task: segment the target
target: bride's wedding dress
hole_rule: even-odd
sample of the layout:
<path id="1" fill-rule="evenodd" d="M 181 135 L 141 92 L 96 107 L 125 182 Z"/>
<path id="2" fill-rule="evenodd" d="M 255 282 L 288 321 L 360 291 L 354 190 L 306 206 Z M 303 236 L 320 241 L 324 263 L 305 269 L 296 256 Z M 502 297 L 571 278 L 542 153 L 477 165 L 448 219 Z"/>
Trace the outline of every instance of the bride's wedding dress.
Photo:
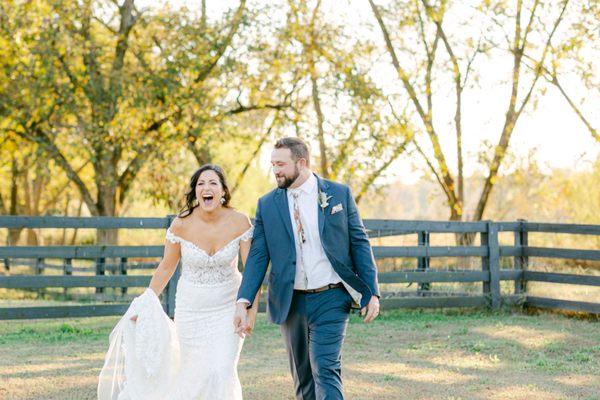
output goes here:
<path id="1" fill-rule="evenodd" d="M 99 379 L 98 400 L 135 400 L 139 399 L 184 400 L 242 400 L 242 393 L 237 371 L 237 365 L 243 341 L 234 331 L 233 322 L 236 294 L 242 279 L 237 267 L 240 240 L 246 241 L 252 238 L 253 231 L 252 227 L 211 255 L 199 247 L 167 230 L 166 239 L 171 242 L 180 244 L 182 272 L 177 287 L 174 322 L 169 319 L 163 311 L 157 296 L 149 289 L 133 301 L 130 307 L 111 333 L 109 350 Z M 133 315 L 139 315 L 136 323 L 129 319 Z"/>

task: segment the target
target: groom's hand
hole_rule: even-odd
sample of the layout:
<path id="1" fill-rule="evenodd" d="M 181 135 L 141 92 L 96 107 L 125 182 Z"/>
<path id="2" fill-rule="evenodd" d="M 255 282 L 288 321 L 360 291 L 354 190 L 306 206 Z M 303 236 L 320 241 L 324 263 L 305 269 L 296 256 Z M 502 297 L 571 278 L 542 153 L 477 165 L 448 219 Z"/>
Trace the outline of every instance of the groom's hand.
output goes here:
<path id="1" fill-rule="evenodd" d="M 247 304 L 249 304 L 245 302 L 241 302 L 236 304 L 236 310 L 234 316 L 234 320 L 233 322 L 236 335 L 237 334 L 242 338 L 244 338 L 246 334 L 248 327 L 248 317 Z"/>
<path id="2" fill-rule="evenodd" d="M 372 296 L 367 306 L 361 309 L 361 316 L 365 316 L 364 320 L 366 324 L 372 321 L 379 315 L 380 305 L 379 298 L 376 296 Z"/>

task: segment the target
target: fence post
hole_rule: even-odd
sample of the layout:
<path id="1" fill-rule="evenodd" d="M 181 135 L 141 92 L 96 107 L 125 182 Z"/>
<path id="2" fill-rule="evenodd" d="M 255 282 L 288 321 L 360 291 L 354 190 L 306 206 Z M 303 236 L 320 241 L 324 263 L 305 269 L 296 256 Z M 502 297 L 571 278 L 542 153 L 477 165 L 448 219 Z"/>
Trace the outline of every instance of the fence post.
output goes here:
<path id="1" fill-rule="evenodd" d="M 121 257 L 119 267 L 120 275 L 126 276 L 127 274 L 127 266 L 128 258 L 126 257 Z M 121 286 L 121 294 L 122 296 L 126 294 L 127 292 L 127 286 L 123 286 L 122 288 Z"/>
<path id="2" fill-rule="evenodd" d="M 430 233 L 426 231 L 418 231 L 418 245 L 428 248 L 430 243 Z M 429 269 L 430 265 L 430 257 L 424 256 L 426 257 L 419 257 L 417 261 L 418 262 L 417 269 L 421 271 L 425 271 Z M 426 296 L 431 287 L 431 284 L 428 282 L 423 282 L 418 285 L 417 295 Z"/>
<path id="3" fill-rule="evenodd" d="M 98 276 L 105 275 L 105 263 L 106 259 L 104 258 L 99 258 L 97 259 L 96 260 L 96 274 L 94 275 Z M 104 292 L 104 288 L 102 287 L 96 287 L 95 293 L 102 293 Z"/>
<path id="4" fill-rule="evenodd" d="M 177 285 L 181 271 L 181 258 L 178 263 L 177 267 L 167 285 L 165 291 L 165 305 L 164 303 L 165 311 L 172 320 L 174 318 L 175 302 Z M 175 216 L 172 215 L 167 216 L 168 220 L 168 224 L 167 228 L 170 226 Z"/>
<path id="5" fill-rule="evenodd" d="M 38 258 L 37 257 L 36 262 L 34 269 L 34 273 L 35 275 L 39 275 L 42 274 L 44 267 L 44 258 Z"/>
<path id="6" fill-rule="evenodd" d="M 44 258 L 37 258 L 36 261 L 36 263 L 34 267 L 34 274 L 36 275 L 40 275 L 43 273 L 44 267 Z M 45 289 L 41 288 L 37 290 L 38 295 L 42 295 L 44 292 L 44 290 Z"/>
<path id="7" fill-rule="evenodd" d="M 65 260 L 64 258 L 63 271 L 64 275 L 69 276 L 71 276 L 73 271 L 72 263 L 72 259 L 70 258 L 66 258 Z M 67 290 L 66 286 L 63 290 L 63 294 L 65 295 L 67 294 Z"/>
<path id="8" fill-rule="evenodd" d="M 526 294 L 526 282 L 524 278 L 524 273 L 527 268 L 528 264 L 528 257 L 523 254 L 525 254 L 525 250 L 528 245 L 528 233 L 525 228 L 526 219 L 518 219 L 519 225 L 519 230 L 515 232 L 514 239 L 514 243 L 515 247 L 520 246 L 519 256 L 515 256 L 514 262 L 516 270 L 520 270 L 522 274 L 520 279 L 515 279 L 515 294 Z"/>
<path id="9" fill-rule="evenodd" d="M 499 278 L 499 247 L 497 226 L 495 223 L 488 221 L 486 225 L 486 232 L 481 232 L 481 245 L 487 247 L 487 256 L 482 258 L 482 270 L 488 272 L 489 276 L 488 281 L 483 283 L 483 292 L 485 296 L 489 298 L 489 304 L 492 309 L 499 309 L 501 300 Z"/>

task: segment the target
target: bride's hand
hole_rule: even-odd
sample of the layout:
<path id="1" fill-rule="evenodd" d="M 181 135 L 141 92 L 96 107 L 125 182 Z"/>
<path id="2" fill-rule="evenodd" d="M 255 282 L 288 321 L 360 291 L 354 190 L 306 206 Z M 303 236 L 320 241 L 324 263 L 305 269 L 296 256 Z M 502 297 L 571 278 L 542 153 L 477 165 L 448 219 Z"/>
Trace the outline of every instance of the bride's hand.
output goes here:
<path id="1" fill-rule="evenodd" d="M 138 315 L 135 315 L 131 317 L 130 316 L 130 320 L 136 322 L 138 318 Z"/>
<path id="2" fill-rule="evenodd" d="M 247 327 L 248 316 L 248 312 L 246 308 L 246 303 L 237 303 L 236 307 L 236 311 L 234 316 L 234 320 L 233 322 L 236 335 L 237 334 L 242 338 L 244 338 Z"/>

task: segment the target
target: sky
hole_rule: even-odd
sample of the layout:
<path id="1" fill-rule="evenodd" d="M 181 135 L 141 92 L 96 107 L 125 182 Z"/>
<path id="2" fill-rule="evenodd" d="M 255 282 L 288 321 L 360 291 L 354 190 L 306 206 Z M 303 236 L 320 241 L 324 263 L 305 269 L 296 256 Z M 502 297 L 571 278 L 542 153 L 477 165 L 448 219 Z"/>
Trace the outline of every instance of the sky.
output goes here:
<path id="1" fill-rule="evenodd" d="M 511 151 L 519 156 L 526 157 L 530 152 L 535 151 L 535 158 L 543 168 L 564 168 L 587 169 L 600 154 L 600 144 L 595 141 L 564 99 L 557 91 L 551 88 L 540 98 L 535 112 L 529 107 L 519 120 L 510 142 Z M 510 60 L 505 56 L 503 60 L 490 60 L 486 70 L 486 76 L 482 76 L 481 89 L 465 92 L 464 99 L 465 116 L 463 137 L 465 161 L 465 173 L 468 177 L 477 167 L 474 154 L 479 151 L 482 139 L 495 144 L 499 138 L 509 94 L 507 87 L 497 84 L 499 77 L 510 76 Z M 324 1 L 323 11 L 331 14 L 333 19 L 340 18 L 349 24 L 356 25 L 359 32 L 381 42 L 381 33 L 378 28 L 370 30 L 364 29 L 362 25 L 366 18 L 372 17 L 372 13 L 366 0 L 338 0 L 337 2 Z M 415 169 L 413 160 L 403 157 L 393 164 L 384 180 L 399 180 L 408 184 L 416 182 L 422 176 L 421 169 Z M 382 62 L 374 67 L 376 76 L 382 86 L 387 86 L 391 82 L 398 82 L 397 75 L 388 58 L 382 57 Z M 175 8 L 184 5 L 189 9 L 200 10 L 200 0 L 141 0 L 136 3 L 141 7 L 154 7 L 165 3 Z M 237 6 L 238 1 L 228 0 L 207 0 L 208 17 L 218 19 L 226 9 Z M 447 134 L 440 134 L 442 148 L 447 149 L 448 161 L 450 166 L 456 165 L 456 158 L 454 153 L 455 141 L 453 130 L 448 127 Z M 453 102 L 441 103 L 435 105 L 441 115 L 452 115 L 454 108 Z M 600 112 L 590 113 L 588 100 L 587 117 L 596 129 L 600 128 Z M 268 169 L 270 149 L 265 149 L 260 161 Z M 567 87 L 576 93 L 581 89 L 575 82 Z M 590 94 L 600 102 L 600 93 Z M 386 3 L 381 0 L 377 4 Z M 439 127 L 444 132 L 444 126 Z M 394 90 L 393 84 L 389 87 Z"/>

